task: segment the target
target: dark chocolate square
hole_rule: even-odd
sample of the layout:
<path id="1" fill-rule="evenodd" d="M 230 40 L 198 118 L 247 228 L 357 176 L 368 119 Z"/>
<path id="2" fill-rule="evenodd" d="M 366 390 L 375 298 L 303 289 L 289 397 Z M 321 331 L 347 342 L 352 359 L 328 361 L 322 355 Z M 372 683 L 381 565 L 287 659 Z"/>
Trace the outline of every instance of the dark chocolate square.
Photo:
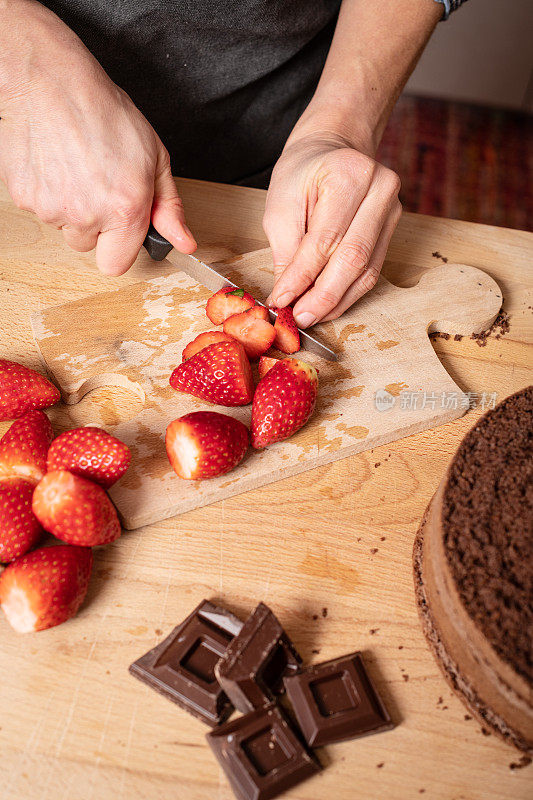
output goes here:
<path id="1" fill-rule="evenodd" d="M 276 695 L 283 692 L 283 679 L 299 670 L 301 659 L 281 625 L 271 610 L 261 602 L 244 624 L 241 631 L 234 639 L 217 665 L 215 672 L 220 684 L 236 708 L 243 713 L 261 707 L 275 699 Z"/>
<path id="2" fill-rule="evenodd" d="M 242 622 L 229 612 L 204 600 L 165 640 L 131 665 L 129 669 L 132 674 L 201 720 L 213 726 L 226 719 L 233 710 L 233 705 L 220 686 L 215 675 L 215 667 L 234 637 L 242 627 Z"/>
<path id="3" fill-rule="evenodd" d="M 366 671 L 361 653 L 354 653 L 328 662 L 307 668 L 296 675 L 285 678 L 285 687 L 299 725 L 309 746 L 321 746 L 393 728 L 389 715 L 382 702 Z"/>
<path id="4" fill-rule="evenodd" d="M 251 712 L 233 721 L 228 722 L 207 735 L 207 741 L 221 765 L 238 800 L 271 800 L 319 771 L 320 766 L 298 738 L 279 706 L 270 705 Z"/>

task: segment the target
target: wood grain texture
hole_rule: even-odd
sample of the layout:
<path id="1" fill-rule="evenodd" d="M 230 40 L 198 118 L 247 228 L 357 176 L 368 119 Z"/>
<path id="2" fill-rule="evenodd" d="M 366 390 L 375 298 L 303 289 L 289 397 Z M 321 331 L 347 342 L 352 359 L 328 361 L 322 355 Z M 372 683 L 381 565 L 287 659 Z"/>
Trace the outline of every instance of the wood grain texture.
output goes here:
<path id="1" fill-rule="evenodd" d="M 518 754 L 465 718 L 464 706 L 448 689 L 426 645 L 417 617 L 411 574 L 411 546 L 421 515 L 458 443 L 480 414 L 478 407 L 453 422 L 347 458 L 126 534 L 111 546 L 95 551 L 95 568 L 87 599 L 78 617 L 63 626 L 31 636 L 17 636 L 0 617 L 0 743 L 3 771 L 1 800 L 232 800 L 230 789 L 206 746 L 203 726 L 126 674 L 129 663 L 155 644 L 205 596 L 218 599 L 244 615 L 262 598 L 280 615 L 306 662 L 319 661 L 359 648 L 367 653 L 371 670 L 398 726 L 391 732 L 326 749 L 319 754 L 327 770 L 287 795 L 292 800 L 408 799 L 422 797 L 438 800 L 524 800 L 531 795 L 531 769 L 510 770 Z M 533 238 L 530 234 L 405 214 L 393 238 L 383 273 L 398 286 L 413 286 L 429 265 L 443 263 L 431 253 L 486 270 L 503 289 L 505 310 L 511 314 L 510 334 L 481 348 L 473 340 L 437 340 L 433 347 L 448 373 L 464 392 L 496 392 L 499 400 L 530 382 L 532 333 L 529 289 Z M 29 321 L 32 312 L 176 271 L 168 265 L 154 266 L 144 254 L 123 279 L 104 279 L 95 271 L 92 254 L 75 254 L 62 244 L 60 235 L 12 206 L 4 189 L 0 189 L 0 355 L 40 369 Z M 181 181 L 180 186 L 191 226 L 200 239 L 200 257 L 213 261 L 266 246 L 261 224 L 264 192 Z M 90 421 L 111 426 L 137 413 L 140 402 L 117 387 L 95 390 L 76 405 L 55 407 L 50 413 L 56 432 Z"/>
<path id="2" fill-rule="evenodd" d="M 381 277 L 375 289 L 339 319 L 316 327 L 316 334 L 340 356 L 333 364 L 303 350 L 299 355 L 319 368 L 319 393 L 316 411 L 307 426 L 290 439 L 261 451 L 252 451 L 231 474 L 201 482 L 181 480 L 170 468 L 164 444 L 165 429 L 172 420 L 190 411 L 214 407 L 171 389 L 168 382 L 185 346 L 201 332 L 214 328 L 204 311 L 210 292 L 182 271 L 38 312 L 32 316 L 32 328 L 47 370 L 57 383 L 67 404 L 76 403 L 91 390 L 113 384 L 129 390 L 143 402 L 141 411 L 125 423 L 107 428 L 132 449 L 132 461 L 128 472 L 110 492 L 125 528 L 134 529 L 269 483 L 455 419 L 468 411 L 468 400 L 444 370 L 428 339 L 427 330 L 469 335 L 489 328 L 500 309 L 503 295 L 495 281 L 479 269 L 448 263 L 424 274 L 415 288 L 400 289 Z M 240 256 L 218 267 L 223 274 L 262 301 L 269 295 L 273 269 L 271 252 L 267 249 Z M 215 407 L 250 425 L 251 407 L 234 409 Z M 418 394 L 413 408 L 409 400 Z"/>

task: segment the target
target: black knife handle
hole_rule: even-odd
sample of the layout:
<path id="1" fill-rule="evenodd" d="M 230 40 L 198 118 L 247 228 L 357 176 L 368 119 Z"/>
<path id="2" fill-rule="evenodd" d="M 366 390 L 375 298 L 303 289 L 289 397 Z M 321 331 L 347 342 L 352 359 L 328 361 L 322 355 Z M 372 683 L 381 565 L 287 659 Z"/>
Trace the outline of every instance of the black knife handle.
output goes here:
<path id="1" fill-rule="evenodd" d="M 173 246 L 150 224 L 146 237 L 143 243 L 143 245 L 152 259 L 156 261 L 160 261 L 164 259 L 173 248 Z"/>

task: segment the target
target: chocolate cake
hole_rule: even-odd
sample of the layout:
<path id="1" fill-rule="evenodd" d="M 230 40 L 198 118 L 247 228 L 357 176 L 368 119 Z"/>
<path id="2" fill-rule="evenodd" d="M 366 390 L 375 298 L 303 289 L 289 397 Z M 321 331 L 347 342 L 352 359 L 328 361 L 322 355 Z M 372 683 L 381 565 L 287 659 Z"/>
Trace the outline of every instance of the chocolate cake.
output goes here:
<path id="1" fill-rule="evenodd" d="M 533 453 L 533 387 L 529 387 L 503 401 L 498 407 L 484 415 L 463 440 L 425 514 L 415 540 L 414 553 L 415 590 L 424 631 L 433 652 L 448 681 L 482 724 L 522 750 L 533 750 Z"/>

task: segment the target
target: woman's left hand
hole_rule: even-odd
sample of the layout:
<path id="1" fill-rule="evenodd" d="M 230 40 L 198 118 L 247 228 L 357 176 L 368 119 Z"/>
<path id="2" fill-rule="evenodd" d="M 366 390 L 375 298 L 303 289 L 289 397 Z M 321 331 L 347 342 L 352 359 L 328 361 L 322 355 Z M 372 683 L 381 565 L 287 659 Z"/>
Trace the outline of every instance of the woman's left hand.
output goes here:
<path id="1" fill-rule="evenodd" d="M 306 328 L 320 321 L 335 319 L 375 285 L 383 263 L 391 237 L 401 215 L 401 205 L 398 198 L 400 180 L 396 174 L 338 137 L 327 134 L 311 134 L 288 142 L 274 169 L 268 193 L 263 224 L 274 254 L 275 284 L 269 300 L 272 306 L 283 307 L 294 302 L 294 316 L 299 327 Z"/>

